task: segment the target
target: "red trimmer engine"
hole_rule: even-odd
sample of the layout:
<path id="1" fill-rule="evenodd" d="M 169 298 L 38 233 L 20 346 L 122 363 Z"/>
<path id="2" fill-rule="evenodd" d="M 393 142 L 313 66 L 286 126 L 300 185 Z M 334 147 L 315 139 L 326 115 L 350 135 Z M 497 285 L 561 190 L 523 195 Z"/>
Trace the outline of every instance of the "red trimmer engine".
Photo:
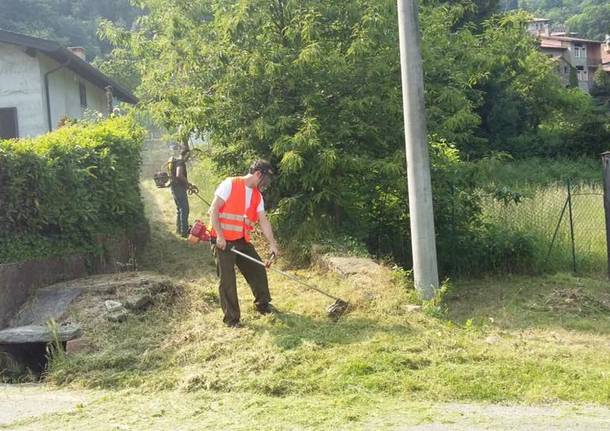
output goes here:
<path id="1" fill-rule="evenodd" d="M 191 244 L 196 244 L 201 241 L 207 242 L 211 240 L 211 236 L 209 231 L 205 225 L 201 220 L 196 220 L 194 224 L 191 228 L 189 233 L 188 240 Z"/>

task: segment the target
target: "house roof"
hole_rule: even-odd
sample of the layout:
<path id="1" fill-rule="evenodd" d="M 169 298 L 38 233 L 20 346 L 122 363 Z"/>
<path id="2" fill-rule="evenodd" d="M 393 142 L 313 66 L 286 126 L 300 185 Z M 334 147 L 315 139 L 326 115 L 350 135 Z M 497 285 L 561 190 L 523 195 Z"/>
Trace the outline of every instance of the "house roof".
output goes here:
<path id="1" fill-rule="evenodd" d="M 131 91 L 111 79 L 94 67 L 68 49 L 53 41 L 29 36 L 0 29 L 0 42 L 21 46 L 40 51 L 62 64 L 66 64 L 66 67 L 89 81 L 100 88 L 104 88 L 107 86 L 112 86 L 114 96 L 120 100 L 128 103 L 135 104 L 139 101 Z"/>
<path id="2" fill-rule="evenodd" d="M 592 44 L 600 44 L 603 42 L 599 41 L 586 39 L 566 36 L 561 36 L 551 35 L 547 36 L 542 34 L 541 39 L 546 40 L 571 41 L 569 42 L 580 42 Z"/>
<path id="3" fill-rule="evenodd" d="M 561 40 L 551 39 L 546 38 L 542 37 L 540 41 L 540 46 L 543 48 L 551 48 L 556 49 L 567 50 L 567 47 L 564 47 Z"/>

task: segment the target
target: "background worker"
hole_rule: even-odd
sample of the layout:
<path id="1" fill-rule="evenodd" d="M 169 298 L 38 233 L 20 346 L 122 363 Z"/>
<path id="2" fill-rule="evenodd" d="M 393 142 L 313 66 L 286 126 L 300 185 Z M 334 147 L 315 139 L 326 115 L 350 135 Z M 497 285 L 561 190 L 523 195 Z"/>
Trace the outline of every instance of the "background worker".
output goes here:
<path id="1" fill-rule="evenodd" d="M 187 192 L 189 190 L 198 191 L 196 186 L 188 182 L 186 162 L 189 159 L 190 151 L 188 147 L 183 147 L 181 151 L 181 155 L 180 159 L 170 159 L 170 173 L 171 181 L 170 186 L 176 207 L 176 233 L 185 238 L 188 237 L 189 227 L 188 216 L 189 218 L 189 204 Z"/>
<path id="2" fill-rule="evenodd" d="M 265 268 L 230 251 L 232 247 L 260 261 L 261 259 L 250 241 L 250 233 L 254 224 L 258 222 L 273 254 L 278 255 L 278 247 L 274 237 L 271 225 L 265 213 L 264 201 L 261 193 L 270 183 L 273 172 L 270 163 L 264 160 L 257 160 L 251 166 L 246 176 L 225 179 L 216 190 L 210 211 L 213 237 L 215 237 L 215 251 L 218 273 L 220 278 L 219 287 L 220 304 L 224 314 L 223 321 L 227 326 L 238 327 L 240 320 L 240 311 L 237 293 L 235 266 L 236 264 L 252 290 L 257 311 L 263 315 L 272 312 L 267 276 Z"/>

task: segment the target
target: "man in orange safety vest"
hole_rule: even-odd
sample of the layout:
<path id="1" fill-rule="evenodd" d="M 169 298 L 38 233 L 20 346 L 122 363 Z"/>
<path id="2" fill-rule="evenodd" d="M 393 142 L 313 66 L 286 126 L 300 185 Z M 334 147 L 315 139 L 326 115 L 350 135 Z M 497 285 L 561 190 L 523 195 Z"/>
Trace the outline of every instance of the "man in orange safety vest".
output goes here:
<path id="1" fill-rule="evenodd" d="M 218 274 L 220 278 L 219 289 L 220 302 L 224 315 L 223 322 L 230 327 L 240 327 L 240 309 L 237 295 L 235 265 L 237 266 L 249 285 L 254 295 L 254 303 L 258 312 L 262 314 L 269 314 L 272 310 L 267 276 L 265 268 L 231 251 L 231 247 L 260 261 L 261 259 L 250 241 L 250 233 L 254 224 L 258 222 L 264 235 L 268 242 L 272 253 L 278 256 L 278 246 L 275 240 L 270 222 L 266 216 L 264 202 L 261 192 L 269 185 L 273 171 L 270 163 L 264 160 L 257 160 L 251 165 L 247 176 L 227 178 L 217 188 L 210 210 L 212 230 L 212 236 L 215 240 L 215 251 Z"/>

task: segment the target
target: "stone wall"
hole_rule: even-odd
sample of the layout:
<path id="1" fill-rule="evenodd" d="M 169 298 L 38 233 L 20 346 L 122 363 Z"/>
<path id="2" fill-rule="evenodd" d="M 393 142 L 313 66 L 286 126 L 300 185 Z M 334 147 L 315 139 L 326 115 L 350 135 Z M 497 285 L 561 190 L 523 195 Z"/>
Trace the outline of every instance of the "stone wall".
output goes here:
<path id="1" fill-rule="evenodd" d="M 32 290 L 46 285 L 61 281 L 82 277 L 87 275 L 84 256 L 72 256 L 70 257 L 48 259 L 4 264 L 0 264 L 0 328 L 4 328 L 10 319 L 27 299 Z"/>
<path id="2" fill-rule="evenodd" d="M 81 255 L 59 258 L 52 258 L 23 262 L 0 264 L 0 329 L 5 328 L 11 318 L 27 300 L 28 296 L 33 290 L 50 284 L 82 277 L 93 274 L 108 273 L 137 270 L 136 255 L 139 249 L 145 246 L 149 235 L 148 226 L 142 226 L 140 231 L 131 239 L 126 236 L 122 237 L 99 237 L 98 242 L 102 245 L 103 251 L 101 256 Z"/>

